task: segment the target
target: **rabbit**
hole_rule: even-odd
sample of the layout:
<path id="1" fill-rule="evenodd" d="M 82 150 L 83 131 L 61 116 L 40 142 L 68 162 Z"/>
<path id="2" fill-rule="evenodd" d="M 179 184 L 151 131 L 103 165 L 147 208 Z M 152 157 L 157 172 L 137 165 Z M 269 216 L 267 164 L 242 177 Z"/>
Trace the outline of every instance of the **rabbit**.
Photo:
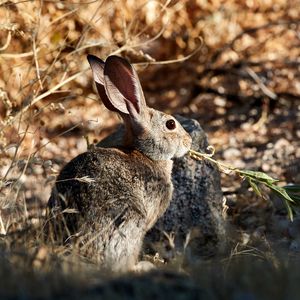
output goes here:
<path id="1" fill-rule="evenodd" d="M 122 146 L 113 148 L 92 147 L 88 151 L 77 156 L 64 166 L 57 178 L 48 203 L 48 207 L 52 213 L 51 220 L 55 228 L 65 228 L 67 233 L 67 240 L 75 239 L 81 254 L 90 258 L 101 266 L 115 272 L 125 272 L 133 269 L 137 266 L 143 240 L 146 233 L 166 210 L 171 200 L 173 188 L 171 176 L 173 162 L 172 158 L 183 156 L 189 151 L 192 141 L 190 136 L 173 116 L 148 107 L 145 100 L 138 76 L 132 65 L 126 60 L 117 56 L 109 56 L 105 62 L 93 55 L 87 55 L 99 96 L 106 108 L 119 114 L 125 123 L 126 132 Z"/>

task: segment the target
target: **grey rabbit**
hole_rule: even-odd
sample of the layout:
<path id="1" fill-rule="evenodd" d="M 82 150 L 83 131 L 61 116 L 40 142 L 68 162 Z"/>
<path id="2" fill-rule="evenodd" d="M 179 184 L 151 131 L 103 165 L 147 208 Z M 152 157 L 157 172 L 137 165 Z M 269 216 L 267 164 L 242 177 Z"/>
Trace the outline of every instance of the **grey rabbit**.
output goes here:
<path id="1" fill-rule="evenodd" d="M 54 186 L 48 205 L 56 232 L 65 227 L 67 234 L 64 238 L 69 240 L 75 237 L 80 253 L 94 260 L 101 266 L 115 272 L 123 272 L 134 269 L 138 262 L 143 240 L 146 233 L 155 223 L 168 207 L 172 196 L 173 186 L 171 180 L 172 164 L 172 158 L 184 156 L 191 147 L 191 138 L 174 117 L 148 107 L 136 72 L 126 59 L 116 56 L 109 56 L 105 62 L 93 55 L 87 55 L 99 95 L 107 109 L 119 113 L 125 124 L 126 132 L 122 147 L 108 148 L 94 147 L 71 160 L 61 171 Z"/>

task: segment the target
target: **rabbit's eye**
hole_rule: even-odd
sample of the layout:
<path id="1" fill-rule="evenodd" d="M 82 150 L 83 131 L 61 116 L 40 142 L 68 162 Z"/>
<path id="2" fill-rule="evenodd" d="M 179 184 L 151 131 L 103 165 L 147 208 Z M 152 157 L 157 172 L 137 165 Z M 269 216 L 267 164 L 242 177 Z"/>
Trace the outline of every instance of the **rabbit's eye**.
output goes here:
<path id="1" fill-rule="evenodd" d="M 172 119 L 168 120 L 166 123 L 166 127 L 170 130 L 174 130 L 176 127 L 176 122 Z"/>

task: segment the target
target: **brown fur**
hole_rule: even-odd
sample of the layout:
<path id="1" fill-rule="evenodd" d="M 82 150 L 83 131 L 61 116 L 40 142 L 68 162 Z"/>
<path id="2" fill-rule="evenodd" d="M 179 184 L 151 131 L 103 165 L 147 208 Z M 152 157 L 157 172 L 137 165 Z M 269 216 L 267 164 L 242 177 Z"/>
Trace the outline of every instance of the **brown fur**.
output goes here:
<path id="1" fill-rule="evenodd" d="M 125 122 L 127 133 L 122 147 L 116 148 L 94 148 L 76 157 L 63 168 L 58 178 L 49 201 L 50 213 L 55 237 L 60 236 L 63 240 L 74 241 L 81 253 L 91 258 L 105 267 L 115 271 L 125 271 L 131 269 L 136 265 L 144 236 L 157 220 L 166 210 L 171 200 L 173 188 L 171 180 L 172 162 L 171 158 L 184 155 L 189 149 L 191 145 L 191 138 L 176 120 L 171 116 L 147 107 L 144 99 L 139 98 L 132 100 L 134 106 L 120 104 L 126 101 L 119 90 L 119 77 L 126 81 L 126 76 L 136 76 L 131 66 L 119 58 L 112 58 L 107 68 L 122 66 L 120 71 L 124 75 L 111 79 L 116 86 L 109 85 L 107 89 L 112 89 L 114 100 L 110 103 L 111 93 L 105 101 L 106 105 L 109 109 L 114 105 L 124 110 L 128 107 L 128 114 L 120 112 Z M 102 61 L 97 62 L 97 71 L 101 71 L 97 78 L 98 82 L 106 82 L 102 77 Z M 175 121 L 176 127 L 170 131 L 166 126 L 166 122 L 171 119 Z M 142 96 L 142 91 L 136 92 L 137 84 L 131 86 L 130 95 L 135 94 Z M 136 77 L 127 80 L 136 82 Z M 122 81 L 122 89 L 125 83 Z"/>

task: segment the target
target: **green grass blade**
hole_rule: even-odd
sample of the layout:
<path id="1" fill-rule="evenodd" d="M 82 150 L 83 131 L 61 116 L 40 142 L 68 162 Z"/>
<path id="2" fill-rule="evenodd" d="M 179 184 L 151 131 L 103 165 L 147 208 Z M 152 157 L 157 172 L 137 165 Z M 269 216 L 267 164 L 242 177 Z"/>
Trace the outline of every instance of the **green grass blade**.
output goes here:
<path id="1" fill-rule="evenodd" d="M 291 198 L 287 192 L 283 187 L 279 187 L 274 185 L 271 185 L 267 184 L 267 186 L 282 198 L 283 198 L 288 201 L 294 203 L 296 202 Z"/>
<path id="2" fill-rule="evenodd" d="M 289 192 L 296 193 L 300 193 L 300 185 L 292 184 L 294 185 L 290 185 L 284 186 L 284 189 L 288 191 Z"/>
<path id="3" fill-rule="evenodd" d="M 259 189 L 257 185 L 251 178 L 247 177 L 248 181 L 251 186 L 253 190 L 258 196 L 262 197 L 261 191 Z"/>
<path id="4" fill-rule="evenodd" d="M 286 207 L 289 219 L 292 221 L 293 221 L 293 212 L 292 207 L 291 207 L 289 202 L 288 201 L 284 199 L 284 203 Z"/>
<path id="5" fill-rule="evenodd" d="M 263 182 L 263 183 L 272 184 L 279 181 L 278 179 L 275 179 L 268 175 L 262 172 L 255 171 L 249 170 L 238 170 L 238 173 L 241 175 L 252 178 L 253 179 Z"/>

